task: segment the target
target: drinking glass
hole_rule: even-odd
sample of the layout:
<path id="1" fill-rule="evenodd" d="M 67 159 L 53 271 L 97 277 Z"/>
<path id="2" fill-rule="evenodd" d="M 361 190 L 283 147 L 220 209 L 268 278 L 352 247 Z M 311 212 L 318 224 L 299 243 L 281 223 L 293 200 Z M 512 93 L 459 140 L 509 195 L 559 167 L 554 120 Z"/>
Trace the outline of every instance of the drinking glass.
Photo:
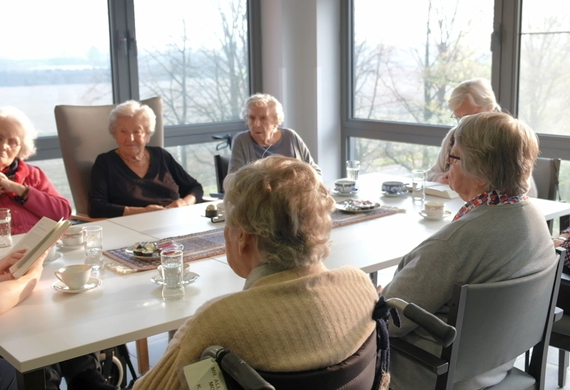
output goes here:
<path id="1" fill-rule="evenodd" d="M 91 265 L 93 270 L 97 271 L 101 269 L 103 265 L 102 246 L 103 232 L 103 228 L 100 226 L 88 226 L 83 228 L 83 242 L 85 253 L 85 264 Z"/>
<path id="2" fill-rule="evenodd" d="M 358 181 L 360 166 L 360 161 L 356 160 L 347 160 L 346 163 L 347 179 L 352 180 Z"/>
<path id="3" fill-rule="evenodd" d="M 183 252 L 180 250 L 174 250 L 161 253 L 161 261 L 164 283 L 162 289 L 162 296 L 164 301 L 174 301 L 182 299 L 185 295 L 185 291 L 182 284 L 183 278 Z"/>
<path id="4" fill-rule="evenodd" d="M 412 172 L 412 199 L 415 201 L 423 201 L 425 198 L 425 183 L 427 175 L 426 170 L 418 169 L 413 169 Z"/>
<path id="5" fill-rule="evenodd" d="M 10 209 L 6 208 L 0 208 L 0 247 L 7 247 L 12 245 L 11 228 L 11 214 Z"/>

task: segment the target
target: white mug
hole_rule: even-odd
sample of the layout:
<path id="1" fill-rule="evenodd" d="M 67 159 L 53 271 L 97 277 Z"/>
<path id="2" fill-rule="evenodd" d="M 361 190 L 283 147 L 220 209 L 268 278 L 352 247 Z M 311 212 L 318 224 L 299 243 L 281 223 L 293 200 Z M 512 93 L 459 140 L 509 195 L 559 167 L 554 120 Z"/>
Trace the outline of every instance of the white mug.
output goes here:
<path id="1" fill-rule="evenodd" d="M 57 278 L 71 289 L 76 290 L 83 288 L 90 278 L 91 272 L 91 265 L 79 264 L 77 265 L 73 265 L 62 267 L 55 271 L 54 273 Z"/>
<path id="2" fill-rule="evenodd" d="M 425 203 L 425 207 L 424 212 L 427 216 L 432 217 L 443 217 L 445 208 L 445 204 L 444 202 L 434 201 L 430 201 Z"/>

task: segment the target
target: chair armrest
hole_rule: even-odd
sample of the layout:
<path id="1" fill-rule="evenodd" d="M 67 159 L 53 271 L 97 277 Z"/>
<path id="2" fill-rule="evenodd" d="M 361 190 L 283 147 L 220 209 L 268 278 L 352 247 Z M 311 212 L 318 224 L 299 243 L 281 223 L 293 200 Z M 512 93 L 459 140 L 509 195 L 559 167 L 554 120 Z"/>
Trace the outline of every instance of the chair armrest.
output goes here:
<path id="1" fill-rule="evenodd" d="M 555 307 L 554 314 L 553 322 L 557 322 L 557 321 L 561 320 L 564 314 L 564 312 L 561 308 L 557 307 Z"/>
<path id="2" fill-rule="evenodd" d="M 391 353 L 395 352 L 433 372 L 438 376 L 443 374 L 448 371 L 448 362 L 416 346 L 398 338 L 390 338 L 390 347 Z"/>
<path id="3" fill-rule="evenodd" d="M 69 219 L 69 220 L 74 221 L 88 222 L 92 222 L 104 220 L 108 219 L 106 218 L 92 218 L 85 214 L 81 213 L 76 213 L 78 214 L 72 214 Z"/>

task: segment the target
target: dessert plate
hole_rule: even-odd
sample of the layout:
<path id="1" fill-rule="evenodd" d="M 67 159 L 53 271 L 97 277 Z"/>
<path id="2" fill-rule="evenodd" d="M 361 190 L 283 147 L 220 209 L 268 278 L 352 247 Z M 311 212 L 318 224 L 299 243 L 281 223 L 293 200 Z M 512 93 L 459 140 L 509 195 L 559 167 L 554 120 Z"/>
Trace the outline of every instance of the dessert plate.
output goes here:
<path id="1" fill-rule="evenodd" d="M 200 275 L 196 273 L 189 271 L 185 273 L 182 283 L 182 285 L 186 286 L 187 285 L 193 283 L 199 279 Z M 164 285 L 164 281 L 163 276 L 159 274 L 154 276 L 151 279 L 152 282 L 159 285 Z"/>
<path id="2" fill-rule="evenodd" d="M 134 257 L 141 259 L 156 259 L 160 258 L 160 251 L 156 251 L 152 252 L 152 254 L 144 256 L 145 255 L 138 255 L 134 253 L 134 250 L 138 248 L 138 243 L 132 246 L 125 249 L 125 252 Z M 167 250 L 183 250 L 184 246 L 181 244 L 173 242 L 171 246 L 169 246 Z"/>
<path id="3" fill-rule="evenodd" d="M 428 216 L 425 212 L 424 210 L 423 210 L 418 213 L 422 216 L 422 217 L 428 220 L 441 220 L 445 218 L 450 216 L 452 213 L 451 211 L 447 210 L 445 210 L 443 216 Z"/>
<path id="4" fill-rule="evenodd" d="M 377 203 L 375 205 L 370 208 L 362 209 L 354 208 L 350 208 L 347 203 L 343 202 L 344 203 L 337 203 L 336 205 L 336 209 L 344 212 L 351 213 L 364 213 L 372 211 L 381 207 L 381 205 Z"/>
<path id="5" fill-rule="evenodd" d="M 96 288 L 102 284 L 102 280 L 95 277 L 91 277 L 88 281 L 82 288 L 78 289 L 72 289 L 60 281 L 57 281 L 52 284 L 52 289 L 59 292 L 66 293 L 70 293 L 75 294 L 85 292 Z"/>

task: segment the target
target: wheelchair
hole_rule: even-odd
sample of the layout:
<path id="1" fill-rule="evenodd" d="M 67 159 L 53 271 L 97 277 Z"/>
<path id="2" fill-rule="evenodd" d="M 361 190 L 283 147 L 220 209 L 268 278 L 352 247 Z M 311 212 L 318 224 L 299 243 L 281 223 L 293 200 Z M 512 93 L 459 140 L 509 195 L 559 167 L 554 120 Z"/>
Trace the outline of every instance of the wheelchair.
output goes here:
<path id="1" fill-rule="evenodd" d="M 228 390 L 327 390 L 339 389 L 346 390 L 388 389 L 389 381 L 388 371 L 389 361 L 389 339 L 387 329 L 387 322 L 390 315 L 398 317 L 398 311 L 428 331 L 440 344 L 447 346 L 454 342 L 456 335 L 456 329 L 452 326 L 448 325 L 439 318 L 416 305 L 397 298 L 385 299 L 381 296 L 372 315 L 377 324 L 376 328 L 362 345 L 357 352 L 340 363 L 320 369 L 298 372 L 267 372 L 257 371 L 252 368 L 237 355 L 224 347 L 216 345 L 206 348 L 202 354 L 201 359 L 213 358 L 217 362 L 223 373 Z"/>

